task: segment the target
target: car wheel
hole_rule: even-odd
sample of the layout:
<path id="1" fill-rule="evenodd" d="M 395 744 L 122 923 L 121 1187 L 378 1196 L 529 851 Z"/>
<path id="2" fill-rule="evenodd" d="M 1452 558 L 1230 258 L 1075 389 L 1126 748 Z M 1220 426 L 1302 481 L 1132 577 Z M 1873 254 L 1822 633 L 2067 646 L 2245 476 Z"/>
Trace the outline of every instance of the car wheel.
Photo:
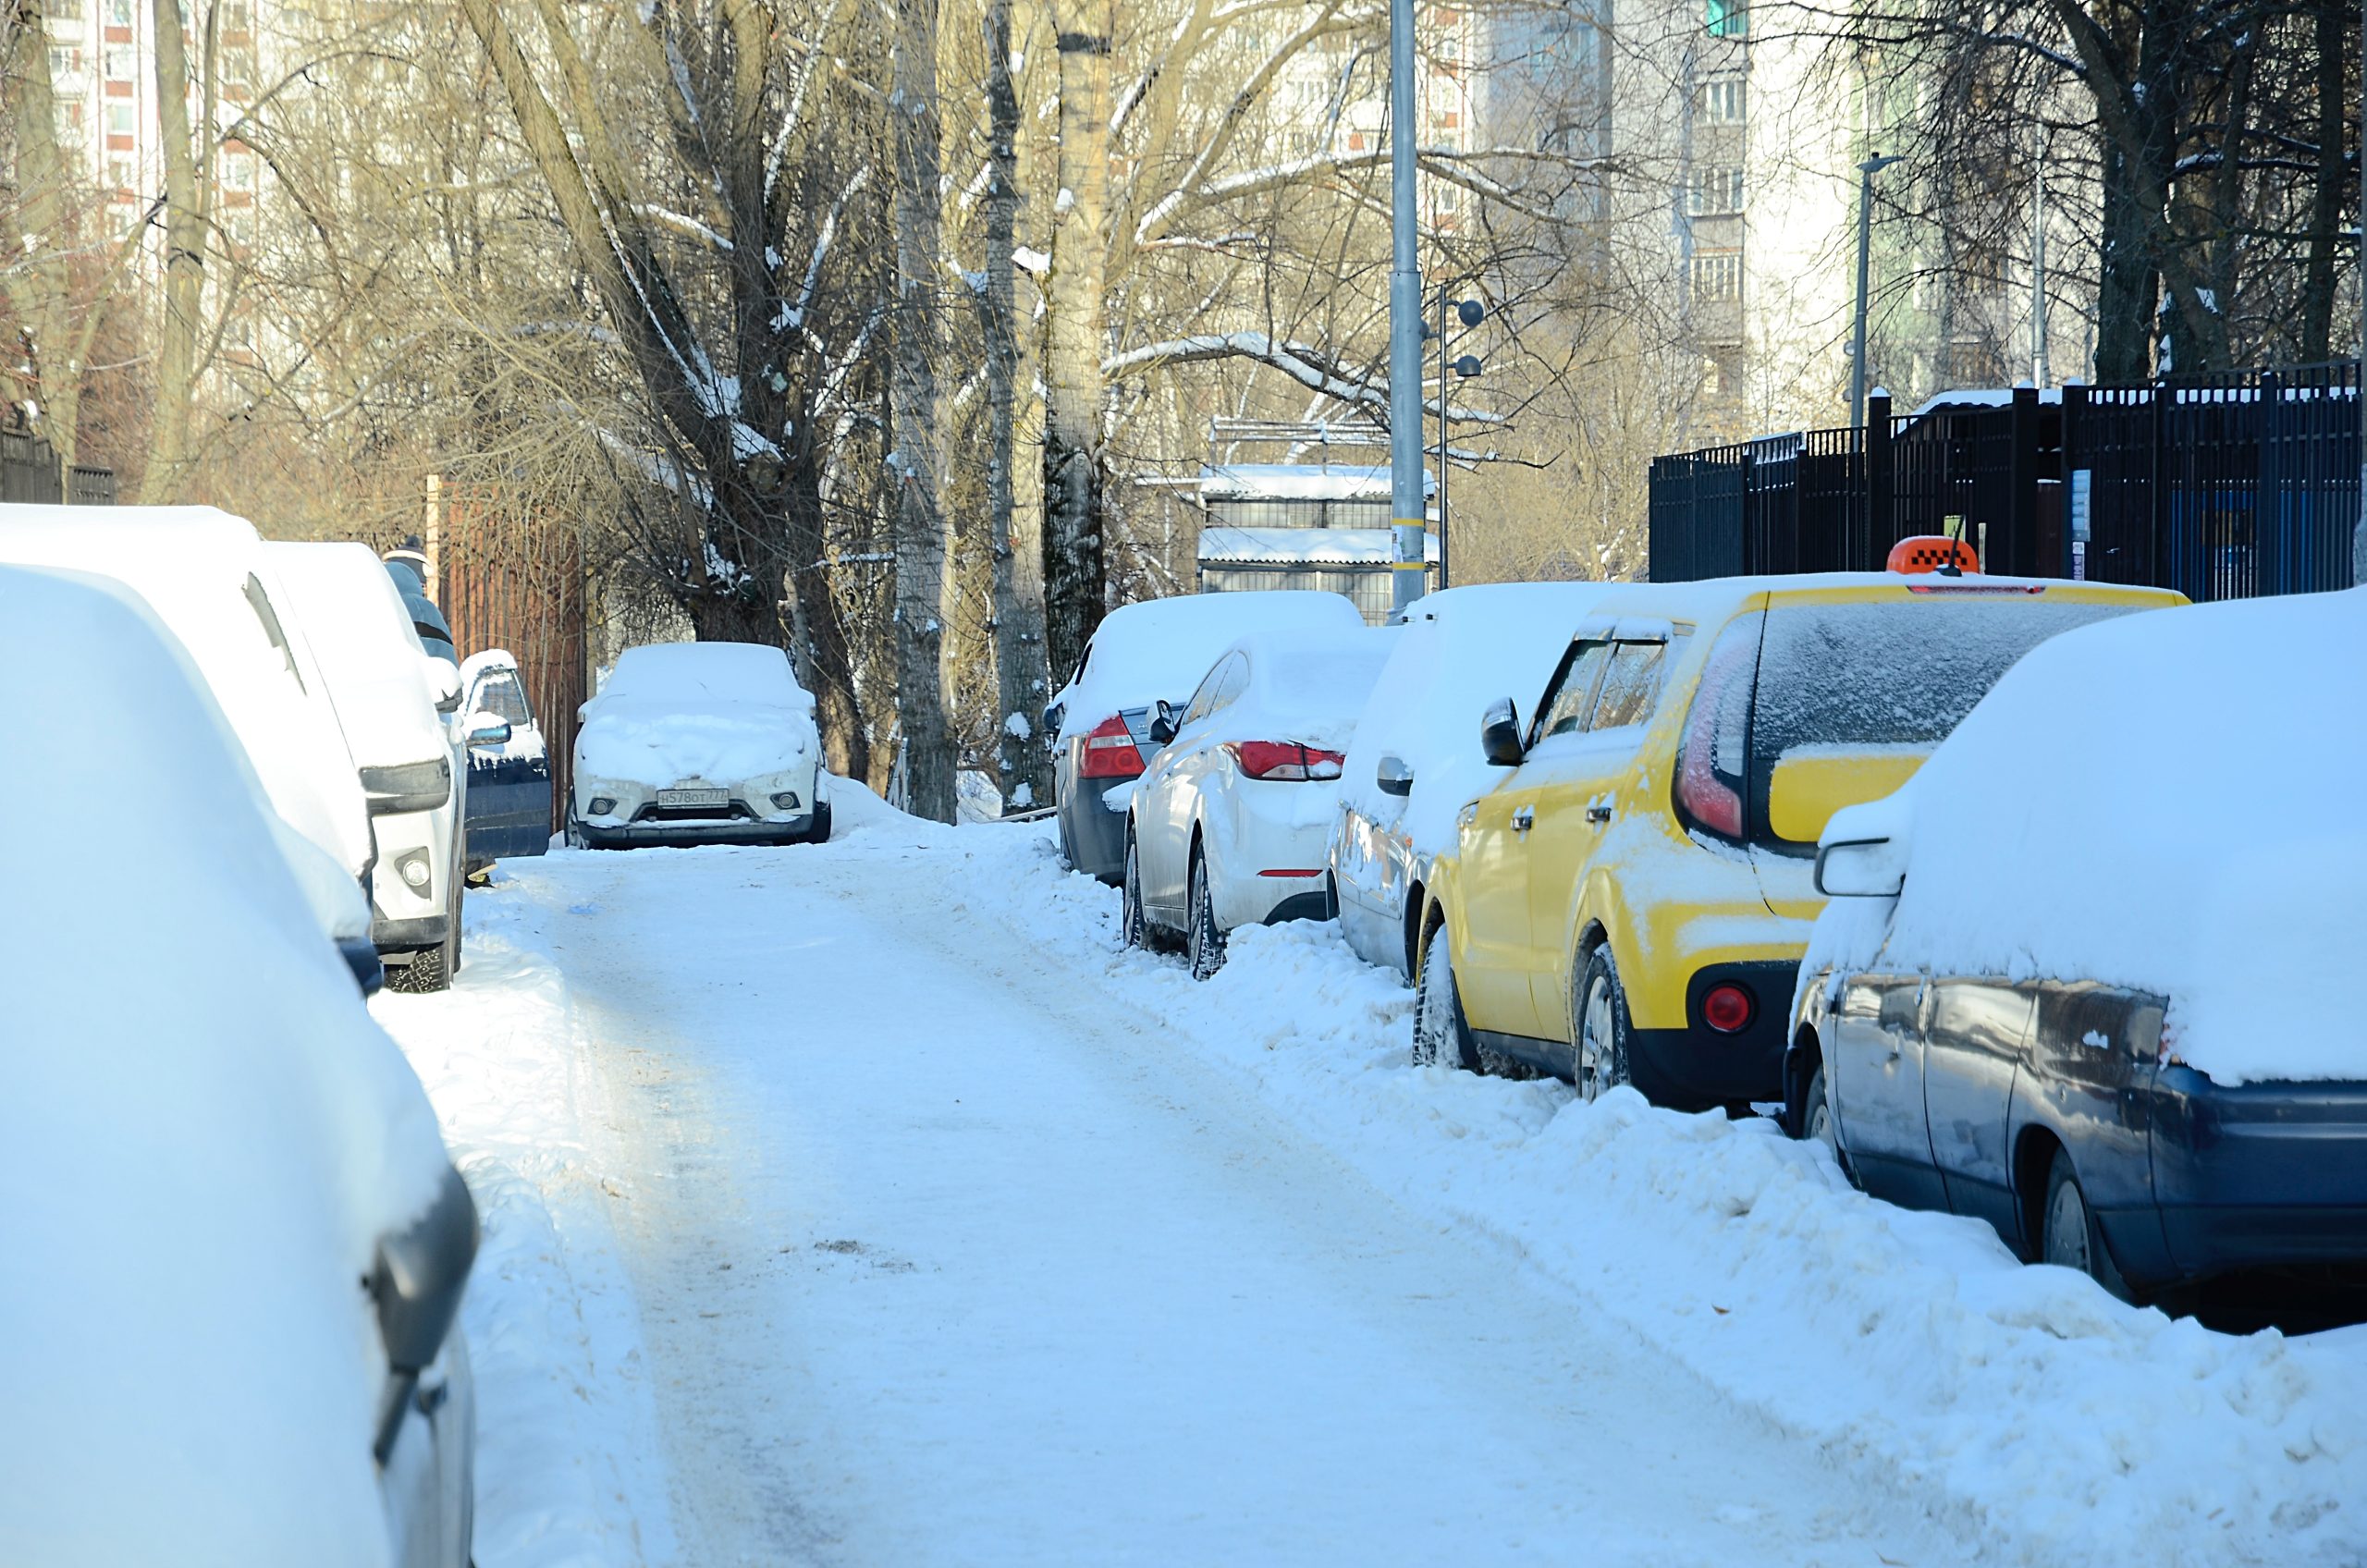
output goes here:
<path id="1" fill-rule="evenodd" d="M 1121 917 L 1122 948 L 1142 949 L 1148 947 L 1148 934 L 1142 900 L 1136 845 L 1133 834 L 1129 832 L 1126 839 L 1123 865 Z"/>
<path id="2" fill-rule="evenodd" d="M 587 841 L 570 804 L 563 827 L 563 841 L 568 848 L 581 850 L 587 847 Z"/>
<path id="3" fill-rule="evenodd" d="M 814 808 L 812 824 L 805 841 L 815 844 L 827 843 L 830 837 L 832 826 L 831 805 L 828 800 L 816 802 Z"/>
<path id="4" fill-rule="evenodd" d="M 2077 1269 L 2089 1275 L 2115 1297 L 2133 1302 L 2134 1294 L 2113 1260 L 2100 1227 L 2086 1202 L 2067 1149 L 2055 1149 L 2042 1211 L 2040 1261 Z"/>
<path id="5" fill-rule="evenodd" d="M 1414 1014 L 1412 1060 L 1416 1066 L 1437 1065 L 1475 1072 L 1479 1065 L 1454 979 L 1446 932 L 1442 925 L 1431 937 L 1418 972 Z"/>
<path id="6" fill-rule="evenodd" d="M 1593 1102 L 1614 1087 L 1630 1083 L 1628 1014 L 1608 942 L 1596 946 L 1584 970 L 1575 1016 L 1576 1026 L 1575 1075 L 1581 1096 Z"/>
<path id="7" fill-rule="evenodd" d="M 1799 1134 L 1804 1140 L 1821 1144 L 1832 1156 L 1839 1169 L 1854 1186 L 1858 1184 L 1854 1169 L 1839 1140 L 1838 1126 L 1830 1108 L 1826 1073 L 1821 1064 L 1813 1072 L 1806 1090 Z"/>
<path id="8" fill-rule="evenodd" d="M 1186 940 L 1187 956 L 1192 975 L 1197 981 L 1211 977 L 1225 962 L 1225 939 L 1216 924 L 1205 856 L 1196 848 L 1190 870 L 1190 909 Z"/>

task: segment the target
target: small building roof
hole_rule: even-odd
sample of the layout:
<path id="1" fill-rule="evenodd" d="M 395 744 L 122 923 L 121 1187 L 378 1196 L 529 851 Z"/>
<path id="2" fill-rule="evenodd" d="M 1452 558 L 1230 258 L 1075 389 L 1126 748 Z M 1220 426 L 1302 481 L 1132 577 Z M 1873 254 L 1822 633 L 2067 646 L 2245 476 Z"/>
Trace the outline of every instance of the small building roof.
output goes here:
<path id="1" fill-rule="evenodd" d="M 1197 557 L 1201 565 L 1253 565 L 1343 567 L 1388 566 L 1394 558 L 1394 530 L 1387 528 L 1363 529 L 1208 526 L 1200 532 Z M 1426 560 L 1437 561 L 1437 533 L 1425 531 Z"/>
<path id="2" fill-rule="evenodd" d="M 1200 472 L 1199 491 L 1202 501 L 1218 500 L 1388 500 L 1392 494 L 1392 472 L 1387 464 L 1206 464 Z M 1436 495 L 1436 478 L 1425 468 L 1423 483 L 1425 497 Z"/>

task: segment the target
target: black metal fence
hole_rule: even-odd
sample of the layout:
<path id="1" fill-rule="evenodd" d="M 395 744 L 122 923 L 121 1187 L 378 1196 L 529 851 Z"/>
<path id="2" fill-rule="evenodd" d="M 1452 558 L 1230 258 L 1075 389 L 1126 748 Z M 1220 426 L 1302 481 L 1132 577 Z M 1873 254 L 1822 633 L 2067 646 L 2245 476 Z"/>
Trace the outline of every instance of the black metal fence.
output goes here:
<path id="1" fill-rule="evenodd" d="M 0 428 L 0 502 L 67 503 L 78 505 L 108 505 L 116 501 L 115 474 L 108 469 L 80 465 L 62 468 L 50 443 L 21 427 Z"/>
<path id="2" fill-rule="evenodd" d="M 1886 398 L 1870 398 L 1867 426 L 1778 435 L 1654 459 L 1650 477 L 1650 574 L 1653 581 L 1686 581 L 1743 573 L 1880 570 L 1898 539 L 1960 529 L 1991 571 L 2166 586 L 2199 601 L 2349 587 L 2352 530 L 2361 514 L 2360 366 L 2344 363 L 2129 386 L 2066 386 L 2057 394 L 1976 395 L 1916 414 L 1892 415 Z"/>

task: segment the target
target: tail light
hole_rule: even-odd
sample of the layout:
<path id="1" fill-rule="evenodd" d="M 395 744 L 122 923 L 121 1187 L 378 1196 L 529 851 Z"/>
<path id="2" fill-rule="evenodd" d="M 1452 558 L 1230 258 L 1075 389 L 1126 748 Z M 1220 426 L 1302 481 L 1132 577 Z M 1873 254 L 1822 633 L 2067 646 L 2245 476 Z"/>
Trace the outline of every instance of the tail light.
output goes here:
<path id="1" fill-rule="evenodd" d="M 1711 988 L 1702 998 L 1701 1006 L 1703 1020 L 1712 1031 L 1728 1035 L 1739 1033 L 1749 1024 L 1755 1012 L 1755 999 L 1745 986 L 1734 982 L 1723 982 Z"/>
<path id="2" fill-rule="evenodd" d="M 1343 753 L 1306 746 L 1297 742 L 1247 741 L 1224 743 L 1245 776 L 1263 780 L 1330 780 L 1341 778 Z"/>
<path id="3" fill-rule="evenodd" d="M 1744 789 L 1752 679 L 1763 618 L 1753 614 L 1732 624 L 1712 651 L 1689 711 L 1675 762 L 1675 800 L 1684 816 L 1711 833 L 1736 839 L 1744 837 Z"/>
<path id="4" fill-rule="evenodd" d="M 1144 762 L 1122 717 L 1114 716 L 1102 722 L 1085 735 L 1078 771 L 1081 778 L 1133 778 L 1144 772 Z"/>

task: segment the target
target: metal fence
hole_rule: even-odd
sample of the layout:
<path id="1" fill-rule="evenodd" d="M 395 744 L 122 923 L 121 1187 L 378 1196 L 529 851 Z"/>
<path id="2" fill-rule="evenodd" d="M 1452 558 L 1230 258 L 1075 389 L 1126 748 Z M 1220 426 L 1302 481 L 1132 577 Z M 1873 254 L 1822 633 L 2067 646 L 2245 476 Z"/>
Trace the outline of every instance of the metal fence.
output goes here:
<path id="1" fill-rule="evenodd" d="M 2198 601 L 2349 587 L 2352 530 L 2361 514 L 2359 364 L 2344 363 L 2124 386 L 2067 386 L 2044 398 L 2029 386 L 1894 416 L 1884 398 L 1870 398 L 1867 426 L 1781 435 L 1655 459 L 1650 475 L 1650 575 L 1657 582 L 1746 573 L 1879 569 L 1898 539 L 1960 528 L 1990 571 L 2171 587 Z"/>
<path id="2" fill-rule="evenodd" d="M 553 790 L 553 829 L 560 827 L 570 790 L 578 708 L 587 698 L 585 588 L 580 539 L 572 529 L 537 527 L 533 520 L 507 517 L 490 508 L 479 508 L 466 496 L 448 491 L 439 552 L 437 600 L 463 655 L 499 646 L 516 656 L 528 699 L 546 745 Z"/>
<path id="3" fill-rule="evenodd" d="M 80 464 L 62 469 L 51 443 L 21 427 L 0 428 L 0 501 L 45 504 L 111 505 L 116 501 L 116 475 L 108 469 Z"/>

